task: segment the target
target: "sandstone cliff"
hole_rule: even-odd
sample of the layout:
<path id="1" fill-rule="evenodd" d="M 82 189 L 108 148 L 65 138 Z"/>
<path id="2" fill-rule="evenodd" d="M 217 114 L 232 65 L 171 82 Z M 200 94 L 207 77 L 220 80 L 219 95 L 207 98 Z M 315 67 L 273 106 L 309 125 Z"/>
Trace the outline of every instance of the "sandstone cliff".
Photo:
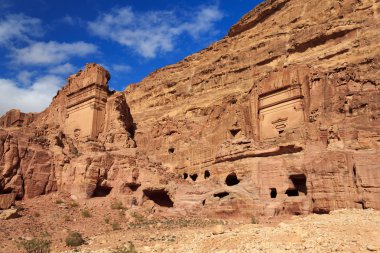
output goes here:
<path id="1" fill-rule="evenodd" d="M 138 84 L 131 85 L 122 93 L 108 91 L 109 72 L 93 63 L 68 79 L 68 84 L 60 91 L 46 110 L 38 115 L 23 116 L 27 123 L 13 125 L 20 117 L 11 112 L 1 118 L 0 143 L 0 193 L 16 193 L 18 198 L 30 197 L 55 191 L 66 191 L 77 197 L 116 196 L 131 206 L 142 206 L 144 210 L 165 215 L 250 216 L 258 214 L 264 215 L 320 213 L 343 207 L 368 208 L 380 208 L 380 67 L 379 28 L 380 2 L 373 0 L 317 1 L 284 0 L 267 0 L 242 18 L 222 40 L 176 64 L 157 70 Z"/>

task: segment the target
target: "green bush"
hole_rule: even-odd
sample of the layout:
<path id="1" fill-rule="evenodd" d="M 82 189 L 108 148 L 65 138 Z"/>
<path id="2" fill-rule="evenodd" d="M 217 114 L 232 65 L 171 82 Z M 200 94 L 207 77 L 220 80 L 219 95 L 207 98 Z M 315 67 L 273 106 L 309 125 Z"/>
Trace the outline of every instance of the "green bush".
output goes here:
<path id="1" fill-rule="evenodd" d="M 91 214 L 89 210 L 87 209 L 85 209 L 81 211 L 82 216 L 85 218 L 90 218 L 91 216 Z"/>
<path id="2" fill-rule="evenodd" d="M 136 221 L 136 222 L 141 223 L 145 221 L 144 215 L 143 217 L 141 214 L 134 212 L 130 214 L 132 218 L 133 217 Z"/>
<path id="3" fill-rule="evenodd" d="M 120 201 L 114 200 L 111 204 L 111 209 L 120 210 L 126 210 L 126 208 L 124 207 L 122 202 Z"/>
<path id="4" fill-rule="evenodd" d="M 76 232 L 70 232 L 66 238 L 65 241 L 67 246 L 74 247 L 76 247 L 84 244 L 85 242 L 85 241 L 80 233 Z"/>
<path id="5" fill-rule="evenodd" d="M 127 247 L 123 246 L 121 247 L 117 247 L 110 252 L 112 253 L 138 253 L 136 249 L 135 248 L 134 244 L 131 242 L 129 242 L 129 246 Z"/>
<path id="6" fill-rule="evenodd" d="M 256 217 L 252 217 L 251 220 L 251 224 L 259 224 L 259 222 L 257 218 Z"/>
<path id="7" fill-rule="evenodd" d="M 120 224 L 117 222 L 113 222 L 112 225 L 111 224 L 113 230 L 120 230 L 121 228 Z"/>
<path id="8" fill-rule="evenodd" d="M 51 243 L 51 241 L 49 240 L 35 238 L 31 240 L 22 240 L 18 242 L 19 247 L 21 247 L 28 253 L 48 253 L 52 250 L 50 249 Z"/>
<path id="9" fill-rule="evenodd" d="M 63 200 L 59 199 L 54 202 L 59 205 L 59 204 L 63 204 L 65 202 Z"/>

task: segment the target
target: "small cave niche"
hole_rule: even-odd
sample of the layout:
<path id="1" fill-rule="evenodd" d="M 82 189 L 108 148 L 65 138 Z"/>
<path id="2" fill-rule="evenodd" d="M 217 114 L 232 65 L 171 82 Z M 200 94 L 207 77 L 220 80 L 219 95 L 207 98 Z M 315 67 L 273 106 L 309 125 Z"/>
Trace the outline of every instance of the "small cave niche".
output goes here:
<path id="1" fill-rule="evenodd" d="M 222 192 L 218 193 L 212 195 L 215 197 L 221 198 L 220 199 L 225 197 L 229 195 L 229 193 L 227 192 Z"/>
<path id="2" fill-rule="evenodd" d="M 270 188 L 270 197 L 273 199 L 277 197 L 277 189 L 275 188 Z"/>
<path id="3" fill-rule="evenodd" d="M 203 200 L 202 203 L 203 207 L 205 205 L 206 201 L 207 200 Z"/>
<path id="4" fill-rule="evenodd" d="M 170 154 L 174 154 L 175 150 L 175 148 L 174 147 L 170 147 L 168 150 L 169 155 Z"/>
<path id="5" fill-rule="evenodd" d="M 290 197 L 299 196 L 301 191 L 304 195 L 307 195 L 307 188 L 306 183 L 307 179 L 305 175 L 306 174 L 299 174 L 297 175 L 290 175 L 289 178 L 291 181 L 293 185 L 293 186 L 286 190 L 285 194 Z"/>
<path id="6" fill-rule="evenodd" d="M 195 182 L 197 180 L 198 176 L 198 174 L 193 174 L 189 176 L 191 177 L 190 178 Z"/>
<path id="7" fill-rule="evenodd" d="M 229 131 L 232 137 L 236 137 L 241 131 L 241 129 L 230 129 Z"/>
<path id="8" fill-rule="evenodd" d="M 112 187 L 104 185 L 97 184 L 97 185 L 91 197 L 104 197 L 108 196 L 111 192 L 112 191 Z"/>
<path id="9" fill-rule="evenodd" d="M 183 179 L 185 179 L 185 181 L 188 177 L 188 173 L 183 173 Z"/>
<path id="10" fill-rule="evenodd" d="M 209 178 L 211 174 L 210 173 L 207 169 L 204 173 L 204 179 L 205 179 Z"/>
<path id="11" fill-rule="evenodd" d="M 130 182 L 132 183 L 127 183 L 124 185 L 130 189 L 130 190 L 134 192 L 138 190 L 138 189 L 141 185 L 140 183 Z"/>
<path id="12" fill-rule="evenodd" d="M 143 192 L 144 198 L 151 200 L 158 205 L 164 207 L 168 207 L 170 208 L 174 206 L 174 202 L 171 199 L 169 195 L 167 190 L 163 189 L 144 189 Z"/>
<path id="13" fill-rule="evenodd" d="M 356 202 L 356 203 L 360 204 L 362 209 L 367 209 L 366 204 L 365 206 L 365 201 L 364 200 L 361 200 Z"/>
<path id="14" fill-rule="evenodd" d="M 299 191 L 296 189 L 287 189 L 285 193 L 288 197 L 292 197 L 299 196 Z"/>
<path id="15" fill-rule="evenodd" d="M 236 173 L 234 172 L 232 173 L 230 173 L 226 178 L 225 182 L 227 186 L 232 186 L 236 185 L 240 183 L 240 181 L 237 177 Z"/>
<path id="16" fill-rule="evenodd" d="M 320 215 L 325 214 L 329 214 L 330 212 L 330 210 L 323 208 L 314 208 L 312 212 L 315 214 L 322 214 Z"/>

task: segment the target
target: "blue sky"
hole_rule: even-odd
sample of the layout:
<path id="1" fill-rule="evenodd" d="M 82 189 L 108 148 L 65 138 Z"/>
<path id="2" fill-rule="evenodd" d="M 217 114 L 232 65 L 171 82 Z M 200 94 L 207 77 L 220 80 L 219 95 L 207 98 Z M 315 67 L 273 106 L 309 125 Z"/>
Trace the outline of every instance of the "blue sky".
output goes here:
<path id="1" fill-rule="evenodd" d="M 88 62 L 96 62 L 106 67 L 111 73 L 110 88 L 123 91 L 128 84 L 138 82 L 157 68 L 178 62 L 185 57 L 202 49 L 225 36 L 231 26 L 261 1 L 257 0 L 196 0 L 192 1 L 146 0 L 75 0 L 0 0 L 0 115 L 12 108 L 18 108 L 26 112 L 38 112 L 47 107 L 57 90 L 64 85 L 67 76 L 76 72 Z"/>

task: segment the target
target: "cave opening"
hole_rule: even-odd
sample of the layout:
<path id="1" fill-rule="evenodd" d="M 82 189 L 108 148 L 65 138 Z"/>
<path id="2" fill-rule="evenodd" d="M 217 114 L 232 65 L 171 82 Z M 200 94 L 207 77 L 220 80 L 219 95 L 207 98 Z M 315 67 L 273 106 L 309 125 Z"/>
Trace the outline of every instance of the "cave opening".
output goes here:
<path id="1" fill-rule="evenodd" d="M 168 153 L 173 154 L 175 152 L 175 148 L 171 147 L 168 149 Z"/>
<path id="2" fill-rule="evenodd" d="M 237 177 L 236 173 L 234 172 L 232 173 L 230 173 L 226 178 L 225 182 L 227 186 L 232 186 L 236 185 L 240 183 L 240 181 Z"/>
<path id="3" fill-rule="evenodd" d="M 144 191 L 143 189 L 144 198 L 151 200 L 158 205 L 164 207 L 170 207 L 170 208 L 174 206 L 174 202 L 171 199 L 169 195 L 167 190 L 163 189 L 145 189 Z"/>
<path id="4" fill-rule="evenodd" d="M 214 197 L 223 198 L 229 195 L 229 193 L 227 192 L 221 192 L 219 193 L 213 194 Z"/>
<path id="5" fill-rule="evenodd" d="M 133 182 L 131 183 L 126 183 L 126 186 L 132 191 L 137 191 L 138 189 L 141 185 L 142 184 Z"/>
<path id="6" fill-rule="evenodd" d="M 293 186 L 286 190 L 285 194 L 290 197 L 299 196 L 300 196 L 300 192 L 304 194 L 305 195 L 307 195 L 307 188 L 306 183 L 307 179 L 305 175 L 306 174 L 298 174 L 296 175 L 290 175 L 289 178 L 292 183 Z"/>
<path id="7" fill-rule="evenodd" d="M 191 177 L 190 178 L 195 182 L 197 180 L 198 176 L 198 174 L 193 174 L 189 176 Z"/>
<path id="8" fill-rule="evenodd" d="M 111 192 L 112 191 L 112 187 L 104 185 L 97 184 L 95 189 L 91 197 L 104 197 L 108 196 Z"/>
<path id="9" fill-rule="evenodd" d="M 306 182 L 307 180 L 305 174 L 299 174 L 297 175 L 292 175 L 288 178 L 291 180 L 293 184 L 295 189 L 296 189 L 300 192 L 305 193 L 303 194 L 307 195 L 307 189 Z"/>
<path id="10" fill-rule="evenodd" d="M 183 173 L 183 178 L 186 179 L 188 178 L 188 173 Z"/>
<path id="11" fill-rule="evenodd" d="M 275 188 L 271 188 L 270 190 L 270 194 L 271 198 L 276 198 L 277 196 L 277 189 Z"/>
<path id="12" fill-rule="evenodd" d="M 231 133 L 232 137 L 236 137 L 239 133 L 241 130 L 242 129 L 230 129 L 230 135 Z"/>
<path id="13" fill-rule="evenodd" d="M 363 209 L 367 209 L 365 203 L 365 201 L 364 200 L 361 200 L 356 202 L 356 203 L 360 204 L 361 208 Z"/>
<path id="14" fill-rule="evenodd" d="M 312 212 L 315 214 L 329 214 L 330 212 L 330 210 L 323 208 L 314 208 Z"/>
<path id="15" fill-rule="evenodd" d="M 292 197 L 299 196 L 299 191 L 296 189 L 287 189 L 285 193 L 288 197 Z"/>
<path id="16" fill-rule="evenodd" d="M 204 173 L 204 177 L 205 179 L 209 178 L 211 174 L 210 173 L 207 169 Z"/>

